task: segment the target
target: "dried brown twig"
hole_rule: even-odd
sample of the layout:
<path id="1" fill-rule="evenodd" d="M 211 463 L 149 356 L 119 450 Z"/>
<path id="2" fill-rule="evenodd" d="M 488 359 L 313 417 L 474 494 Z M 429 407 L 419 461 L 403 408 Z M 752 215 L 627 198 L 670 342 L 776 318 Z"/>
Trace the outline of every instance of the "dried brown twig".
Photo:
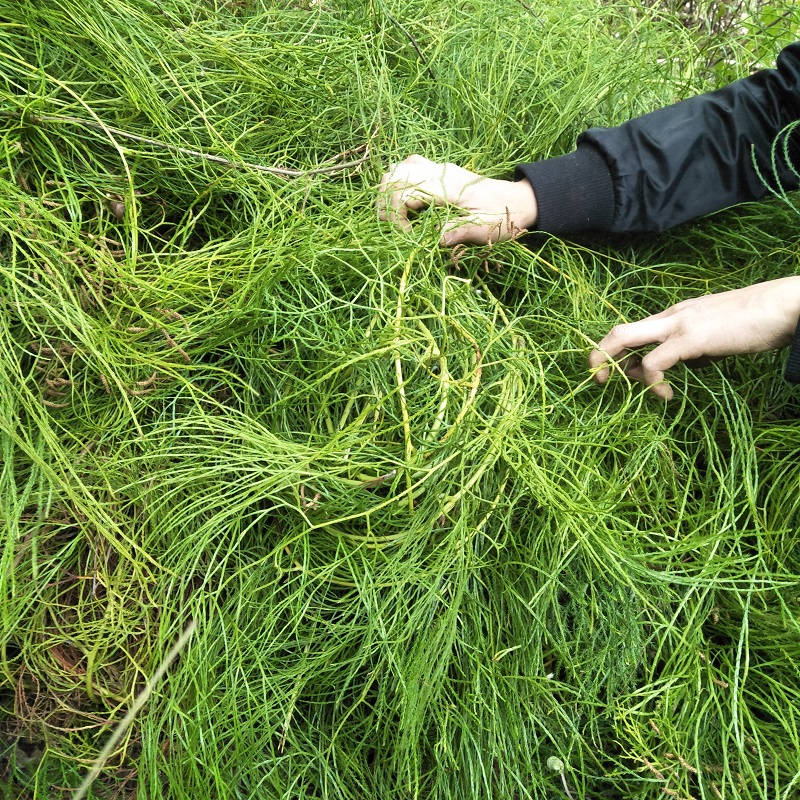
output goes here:
<path id="1" fill-rule="evenodd" d="M 305 170 L 299 170 L 274 166 L 267 166 L 244 161 L 234 161 L 212 154 L 167 143 L 156 139 L 135 134 L 116 128 L 73 116 L 45 115 L 26 115 L 24 120 L 35 125 L 50 124 L 64 124 L 77 126 L 153 147 L 238 169 L 255 171 L 290 178 L 335 174 L 359 167 L 370 159 L 370 141 L 334 157 L 361 152 L 365 153 L 361 157 L 347 161 L 341 161 Z M 0 116 L 13 116 L 7 113 L 0 113 Z"/>

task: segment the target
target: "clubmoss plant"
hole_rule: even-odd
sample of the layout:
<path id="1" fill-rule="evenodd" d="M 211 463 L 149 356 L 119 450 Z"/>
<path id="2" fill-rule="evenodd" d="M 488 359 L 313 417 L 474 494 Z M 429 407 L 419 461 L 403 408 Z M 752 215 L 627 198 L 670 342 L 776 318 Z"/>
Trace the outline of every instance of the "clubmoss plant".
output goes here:
<path id="1" fill-rule="evenodd" d="M 71 796 L 88 777 L 91 798 L 409 800 L 664 798 L 791 800 L 800 788 L 800 681 L 798 395 L 781 380 L 780 355 L 733 359 L 700 371 L 672 370 L 677 399 L 665 406 L 620 374 L 599 389 L 587 371 L 586 353 L 610 327 L 688 297 L 797 272 L 800 236 L 795 209 L 777 199 L 633 242 L 539 240 L 444 250 L 435 245 L 447 210 L 422 213 L 408 235 L 377 221 L 374 191 L 387 165 L 414 151 L 501 176 L 517 161 L 566 152 L 588 125 L 608 125 L 739 77 L 797 36 L 800 19 L 764 4 L 626 3 L 417 0 L 0 0 L 0 796 L 41 800 Z M 169 650 L 191 624 L 192 640 L 177 656 Z"/>

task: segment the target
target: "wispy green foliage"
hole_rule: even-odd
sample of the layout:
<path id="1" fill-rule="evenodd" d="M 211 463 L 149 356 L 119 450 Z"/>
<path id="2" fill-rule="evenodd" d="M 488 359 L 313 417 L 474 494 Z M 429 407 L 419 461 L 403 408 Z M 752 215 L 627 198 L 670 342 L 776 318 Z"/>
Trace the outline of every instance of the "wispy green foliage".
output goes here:
<path id="1" fill-rule="evenodd" d="M 796 36 L 798 17 L 769 8 L 657 3 L 391 1 L 0 0 L 0 681 L 0 786 L 8 798 L 68 798 L 190 619 L 197 631 L 106 763 L 93 788 L 94 797 L 399 799 L 490 798 L 793 798 L 800 790 L 799 395 L 781 381 L 779 356 L 732 360 L 696 373 L 674 370 L 678 399 L 665 407 L 618 375 L 602 390 L 590 383 L 585 355 L 607 328 L 690 296 L 797 272 L 800 236 L 794 209 L 775 201 L 699 222 L 657 239 L 613 243 L 540 241 L 444 251 L 435 246 L 437 214 L 422 215 L 411 235 L 387 229 L 373 214 L 374 189 L 387 164 L 413 151 L 504 176 L 515 161 L 565 152 L 587 125 L 610 124 L 747 73 L 754 58 Z"/>

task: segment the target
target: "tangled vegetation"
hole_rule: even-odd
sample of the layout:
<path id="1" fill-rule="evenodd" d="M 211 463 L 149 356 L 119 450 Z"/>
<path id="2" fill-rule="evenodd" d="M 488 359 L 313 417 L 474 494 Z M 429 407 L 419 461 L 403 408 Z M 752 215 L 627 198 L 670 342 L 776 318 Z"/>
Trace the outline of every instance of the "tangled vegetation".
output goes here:
<path id="1" fill-rule="evenodd" d="M 373 212 L 375 186 L 388 164 L 414 151 L 501 177 L 518 161 L 566 152 L 584 127 L 610 124 L 745 75 L 799 36 L 800 13 L 788 4 L 558 0 L 0 0 L 0 789 L 6 798 L 69 798 L 96 762 L 95 798 L 322 798 L 326 800 L 791 799 L 800 791 L 800 395 L 781 380 L 781 354 L 727 360 L 702 371 L 673 370 L 677 399 L 665 406 L 618 374 L 601 390 L 588 379 L 586 354 L 609 327 L 694 295 L 798 272 L 800 244 L 797 212 L 779 199 L 718 215 L 661 236 L 611 242 L 544 239 L 446 251 L 435 245 L 443 211 L 423 214 L 409 235 L 388 228 Z M 166 656 L 186 628 L 192 633 L 176 660 Z"/>

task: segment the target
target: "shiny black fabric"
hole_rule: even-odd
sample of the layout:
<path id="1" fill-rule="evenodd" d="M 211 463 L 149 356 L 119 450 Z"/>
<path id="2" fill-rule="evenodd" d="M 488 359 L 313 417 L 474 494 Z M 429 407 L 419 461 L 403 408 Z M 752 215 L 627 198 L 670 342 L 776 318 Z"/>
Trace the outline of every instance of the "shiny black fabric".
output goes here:
<path id="1" fill-rule="evenodd" d="M 777 68 L 759 72 L 716 91 L 691 98 L 634 119 L 615 128 L 592 128 L 580 135 L 575 154 L 517 167 L 517 178 L 526 177 L 533 185 L 539 207 L 538 229 L 566 235 L 583 231 L 639 232 L 662 231 L 689 220 L 735 205 L 764 197 L 770 190 L 752 163 L 754 158 L 766 180 L 776 186 L 770 159 L 774 141 L 786 126 L 800 118 L 800 41 L 784 49 L 777 60 Z M 779 156 L 777 180 L 786 191 L 797 188 L 798 180 L 783 158 Z M 796 164 L 800 134 L 798 130 L 791 143 L 792 159 Z M 591 150 L 603 159 L 581 157 L 581 152 Z"/>
<path id="2" fill-rule="evenodd" d="M 584 133 L 579 141 L 592 144 L 605 156 L 615 188 L 615 212 L 610 230 L 617 232 L 665 230 L 688 220 L 743 202 L 759 199 L 768 193 L 763 177 L 773 180 L 771 158 L 773 143 L 786 126 L 800 118 L 800 42 L 785 49 L 780 56 L 775 70 L 766 70 L 731 84 L 720 90 L 692 98 L 633 120 L 615 129 L 592 129 Z M 783 159 L 779 147 L 778 179 L 784 189 L 797 189 L 798 179 Z M 792 145 L 797 153 L 796 138 Z"/>

